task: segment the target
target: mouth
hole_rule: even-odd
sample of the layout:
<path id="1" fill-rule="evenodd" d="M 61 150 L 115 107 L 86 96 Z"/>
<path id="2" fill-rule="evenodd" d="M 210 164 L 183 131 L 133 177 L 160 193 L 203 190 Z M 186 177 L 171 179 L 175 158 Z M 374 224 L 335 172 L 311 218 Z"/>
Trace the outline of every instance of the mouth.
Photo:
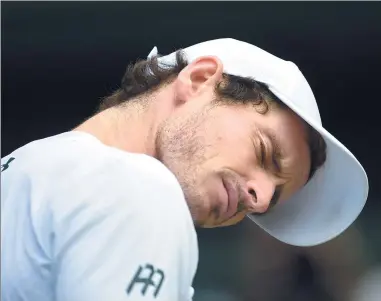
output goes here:
<path id="1" fill-rule="evenodd" d="M 228 197 L 228 200 L 225 212 L 223 212 L 222 216 L 224 220 L 227 220 L 231 218 L 237 211 L 239 197 L 237 188 L 232 183 L 232 182 L 224 178 L 223 177 L 222 181 Z"/>

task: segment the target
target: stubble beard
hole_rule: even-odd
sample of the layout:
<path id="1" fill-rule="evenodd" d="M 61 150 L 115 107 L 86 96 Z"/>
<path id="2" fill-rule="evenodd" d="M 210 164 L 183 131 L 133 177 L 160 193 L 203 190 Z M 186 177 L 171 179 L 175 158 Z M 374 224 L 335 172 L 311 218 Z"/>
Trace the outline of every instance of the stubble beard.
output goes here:
<path id="1" fill-rule="evenodd" d="M 204 218 L 202 215 L 204 208 L 202 193 L 197 189 L 200 185 L 201 179 L 197 176 L 202 174 L 202 164 L 206 159 L 206 150 L 207 146 L 202 135 L 205 127 L 203 114 L 197 114 L 195 113 L 186 117 L 169 119 L 165 120 L 158 129 L 155 141 L 156 155 L 159 160 L 175 175 L 182 189 L 186 201 L 194 222 L 198 226 L 202 226 Z"/>

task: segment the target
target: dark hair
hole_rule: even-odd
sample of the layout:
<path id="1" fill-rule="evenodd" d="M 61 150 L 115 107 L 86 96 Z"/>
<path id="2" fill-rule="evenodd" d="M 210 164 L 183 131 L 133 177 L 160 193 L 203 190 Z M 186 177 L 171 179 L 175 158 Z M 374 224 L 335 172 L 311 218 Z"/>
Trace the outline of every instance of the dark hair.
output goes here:
<path id="1" fill-rule="evenodd" d="M 180 50 L 176 52 L 176 62 L 172 65 L 163 65 L 158 63 L 158 55 L 147 60 L 142 60 L 128 66 L 121 82 L 121 87 L 109 96 L 103 99 L 98 110 L 102 111 L 112 107 L 123 105 L 130 100 L 152 93 L 163 86 L 172 82 L 176 77 L 188 64 L 183 52 Z M 223 73 L 223 79 L 216 87 L 216 94 L 218 99 L 222 99 L 232 104 L 252 104 L 256 106 L 258 111 L 264 114 L 269 110 L 269 106 L 275 105 L 280 107 L 287 108 L 280 99 L 275 96 L 268 88 L 266 84 L 257 81 L 251 78 L 241 77 Z M 309 145 L 311 158 L 311 165 L 309 178 L 310 180 L 317 170 L 323 165 L 326 160 L 326 142 L 318 132 L 306 123 L 308 137 L 307 141 Z"/>

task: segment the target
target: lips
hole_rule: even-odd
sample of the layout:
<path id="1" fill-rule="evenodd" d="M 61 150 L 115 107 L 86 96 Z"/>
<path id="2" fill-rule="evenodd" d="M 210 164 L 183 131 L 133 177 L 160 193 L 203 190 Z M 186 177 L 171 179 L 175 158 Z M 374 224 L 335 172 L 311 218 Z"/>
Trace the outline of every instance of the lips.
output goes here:
<path id="1" fill-rule="evenodd" d="M 223 179 L 223 184 L 227 193 L 228 197 L 228 202 L 226 210 L 223 214 L 224 221 L 225 220 L 231 218 L 236 212 L 237 211 L 238 201 L 238 193 L 237 189 L 229 180 L 225 179 Z"/>

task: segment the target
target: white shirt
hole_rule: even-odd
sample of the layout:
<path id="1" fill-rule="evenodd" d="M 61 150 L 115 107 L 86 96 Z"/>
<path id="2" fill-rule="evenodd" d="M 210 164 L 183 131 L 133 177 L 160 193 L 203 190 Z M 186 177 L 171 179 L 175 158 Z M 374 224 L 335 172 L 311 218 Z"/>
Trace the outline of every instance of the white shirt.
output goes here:
<path id="1" fill-rule="evenodd" d="M 77 132 L 69 132 L 27 144 L 1 160 L 1 301 L 96 301 L 161 300 L 174 301 L 191 300 L 193 293 L 192 284 L 198 262 L 198 248 L 195 228 L 180 186 L 174 175 L 160 161 L 145 155 L 128 153 L 105 145 L 89 134 Z"/>

